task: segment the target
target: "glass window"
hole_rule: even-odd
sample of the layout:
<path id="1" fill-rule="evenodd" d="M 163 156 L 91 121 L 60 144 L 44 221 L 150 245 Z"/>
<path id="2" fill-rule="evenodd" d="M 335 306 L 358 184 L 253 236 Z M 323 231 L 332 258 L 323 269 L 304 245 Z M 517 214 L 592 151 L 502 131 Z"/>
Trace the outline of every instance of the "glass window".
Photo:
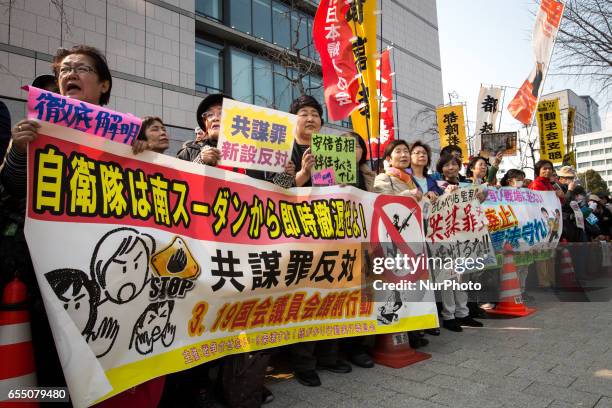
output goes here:
<path id="1" fill-rule="evenodd" d="M 196 88 L 200 91 L 208 93 L 212 91 L 222 91 L 223 77 L 223 46 L 198 39 L 196 42 Z"/>
<path id="2" fill-rule="evenodd" d="M 231 0 L 230 3 L 230 26 L 236 29 L 249 34 L 252 32 L 251 25 L 251 0 Z"/>
<path id="3" fill-rule="evenodd" d="M 588 145 L 588 141 L 581 141 L 583 142 L 578 142 L 576 143 L 576 147 L 583 147 Z"/>
<path id="4" fill-rule="evenodd" d="M 612 137 L 607 137 L 605 138 L 604 139 L 604 143 L 612 143 Z"/>
<path id="5" fill-rule="evenodd" d="M 196 0 L 195 9 L 197 13 L 200 13 L 218 20 L 222 20 L 222 11 L 221 0 Z"/>
<path id="6" fill-rule="evenodd" d="M 577 152 L 577 157 L 580 158 L 590 156 L 590 152 L 579 152 L 578 154 Z"/>
<path id="7" fill-rule="evenodd" d="M 612 159 L 609 159 L 607 160 L 606 161 L 607 164 L 612 164 Z"/>
<path id="8" fill-rule="evenodd" d="M 603 160 L 596 160 L 592 162 L 592 166 L 597 166 L 605 164 L 605 161 Z"/>
<path id="9" fill-rule="evenodd" d="M 237 100 L 248 103 L 253 103 L 253 92 L 252 57 L 248 54 L 232 49 L 231 54 L 232 96 Z"/>
<path id="10" fill-rule="evenodd" d="M 290 21 L 290 11 L 288 7 L 279 3 L 274 2 L 272 7 L 273 11 L 272 19 L 273 33 L 273 42 L 278 45 L 286 48 L 290 48 L 291 44 Z"/>
<path id="11" fill-rule="evenodd" d="M 258 38 L 263 39 L 269 42 L 272 42 L 272 24 L 271 0 L 253 0 L 253 35 Z"/>
<path id="12" fill-rule="evenodd" d="M 269 107 L 274 107 L 274 81 L 273 66 L 271 62 L 260 58 L 254 57 L 254 88 L 255 92 L 254 97 L 255 97 L 254 104 Z"/>
<path id="13" fill-rule="evenodd" d="M 328 120 L 326 108 L 326 104 L 324 102 L 324 90 L 322 84 L 322 78 L 318 76 L 311 75 L 310 80 L 310 86 L 311 88 L 309 93 L 322 105 L 323 109 L 323 118 L 326 123 Z"/>
<path id="14" fill-rule="evenodd" d="M 604 149 L 596 149 L 591 151 L 591 155 L 597 155 L 602 154 L 604 153 Z"/>
<path id="15" fill-rule="evenodd" d="M 612 153 L 612 148 L 606 148 L 605 151 L 606 154 Z"/>
<path id="16" fill-rule="evenodd" d="M 288 111 L 292 100 L 291 83 L 287 77 L 287 73 L 286 69 L 276 64 L 274 67 L 275 74 L 274 75 L 274 89 L 275 103 L 276 109 L 283 111 Z M 290 71 L 288 75 L 291 75 Z"/>
<path id="17" fill-rule="evenodd" d="M 590 141 L 590 145 L 594 145 L 597 144 L 602 143 L 602 139 L 595 139 Z"/>

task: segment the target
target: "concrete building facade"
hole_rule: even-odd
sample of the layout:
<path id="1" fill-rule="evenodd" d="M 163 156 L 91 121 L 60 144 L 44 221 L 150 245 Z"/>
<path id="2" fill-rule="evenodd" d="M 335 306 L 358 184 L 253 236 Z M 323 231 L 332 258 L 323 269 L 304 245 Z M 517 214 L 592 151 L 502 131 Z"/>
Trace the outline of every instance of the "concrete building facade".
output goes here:
<path id="1" fill-rule="evenodd" d="M 582 96 L 578 95 L 570 89 L 567 89 L 543 95 L 542 94 L 541 100 L 548 100 L 559 99 L 559 109 L 562 117 L 563 131 L 567 132 L 567 118 L 569 107 L 576 107 L 576 112 L 574 122 L 574 135 L 578 135 L 586 133 L 598 132 L 602 130 L 601 125 L 601 120 L 599 116 L 599 107 L 596 101 L 588 95 Z"/>
<path id="2" fill-rule="evenodd" d="M 251 103 L 285 109 L 299 91 L 277 73 L 284 69 L 276 59 L 280 53 L 292 54 L 293 39 L 305 47 L 304 60 L 313 63 L 314 68 L 304 80 L 306 89 L 322 101 L 321 71 L 311 40 L 312 23 L 318 1 L 304 0 L 66 0 L 59 2 L 44 0 L 15 0 L 0 3 L 0 99 L 9 106 L 14 122 L 24 117 L 26 93 L 20 89 L 39 75 L 50 73 L 50 60 L 59 46 L 66 48 L 82 43 L 95 46 L 105 53 L 113 76 L 113 87 L 109 108 L 141 116 L 152 115 L 161 116 L 168 126 L 172 143 L 170 153 L 175 152 L 185 140 L 192 140 L 197 105 L 206 94 L 220 91 Z M 378 6 L 382 11 L 379 21 L 379 42 L 384 46 L 392 45 L 396 77 L 395 89 L 398 108 L 399 136 L 408 140 L 427 139 L 437 148 L 437 138 L 424 134 L 436 121 L 430 111 L 443 101 L 436 1 L 402 0 L 379 0 Z M 340 132 L 351 126 L 349 121 L 329 124 L 329 131 Z"/>

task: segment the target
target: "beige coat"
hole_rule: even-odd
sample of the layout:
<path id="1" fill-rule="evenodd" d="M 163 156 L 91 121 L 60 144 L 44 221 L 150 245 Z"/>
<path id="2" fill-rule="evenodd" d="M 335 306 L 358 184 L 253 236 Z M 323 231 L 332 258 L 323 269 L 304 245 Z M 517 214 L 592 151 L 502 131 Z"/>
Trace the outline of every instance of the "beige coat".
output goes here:
<path id="1" fill-rule="evenodd" d="M 376 176 L 374 183 L 374 192 L 381 193 L 379 194 L 393 195 L 414 196 L 414 188 L 405 183 L 398 178 L 385 173 L 381 173 Z"/>

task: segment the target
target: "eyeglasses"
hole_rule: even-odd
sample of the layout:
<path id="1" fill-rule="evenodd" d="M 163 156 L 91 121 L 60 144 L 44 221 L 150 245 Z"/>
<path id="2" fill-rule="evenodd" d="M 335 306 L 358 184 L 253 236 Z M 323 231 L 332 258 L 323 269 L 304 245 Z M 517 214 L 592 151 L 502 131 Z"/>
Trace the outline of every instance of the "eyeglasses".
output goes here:
<path id="1" fill-rule="evenodd" d="M 92 73 L 96 73 L 96 70 L 90 66 L 86 65 L 72 66 L 65 65 L 60 67 L 59 72 L 59 76 L 64 76 L 69 74 L 74 71 L 76 73 L 80 75 Z"/>
<path id="2" fill-rule="evenodd" d="M 222 111 L 220 110 L 216 110 L 214 111 L 207 111 L 202 114 L 202 118 L 209 120 L 210 120 L 216 117 L 221 117 L 222 113 Z"/>

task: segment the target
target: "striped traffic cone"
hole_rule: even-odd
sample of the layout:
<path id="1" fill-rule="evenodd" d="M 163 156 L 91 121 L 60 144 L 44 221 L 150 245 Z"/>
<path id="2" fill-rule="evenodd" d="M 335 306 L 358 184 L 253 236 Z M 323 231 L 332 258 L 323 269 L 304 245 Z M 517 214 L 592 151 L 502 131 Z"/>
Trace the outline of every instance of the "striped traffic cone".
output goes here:
<path id="1" fill-rule="evenodd" d="M 572 291 L 582 291 L 577 281 L 575 272 L 571 256 L 567 248 L 563 247 L 561 251 L 562 255 L 560 263 L 560 271 L 559 282 L 561 290 Z"/>
<path id="2" fill-rule="evenodd" d="M 31 339 L 30 323 L 29 314 L 26 307 L 27 291 L 25 284 L 16 277 L 12 282 L 8 283 L 4 289 L 0 311 L 0 398 L 7 398 L 9 391 L 29 387 L 36 387 L 37 383 L 33 350 Z M 21 407 L 39 407 L 37 402 L 7 402 L 8 400 L 0 400 L 0 407 L 16 406 Z"/>
<path id="3" fill-rule="evenodd" d="M 521 288 L 512 253 L 512 247 L 509 243 L 504 246 L 505 253 L 503 266 L 500 277 L 501 287 L 500 301 L 494 309 L 487 310 L 487 313 L 495 315 L 520 316 L 526 316 L 536 311 L 536 308 L 527 308 L 523 302 L 521 292 Z"/>

